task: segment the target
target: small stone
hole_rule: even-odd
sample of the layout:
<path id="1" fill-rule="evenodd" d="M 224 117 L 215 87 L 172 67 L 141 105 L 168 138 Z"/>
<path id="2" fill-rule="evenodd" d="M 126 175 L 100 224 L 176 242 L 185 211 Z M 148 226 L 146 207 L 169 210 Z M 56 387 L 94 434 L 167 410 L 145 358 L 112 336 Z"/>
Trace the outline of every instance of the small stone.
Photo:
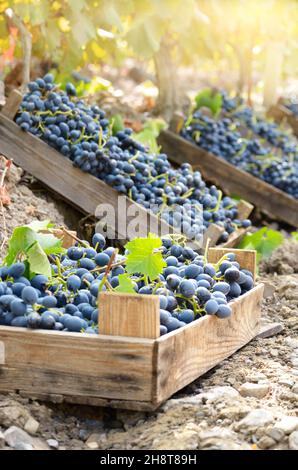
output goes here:
<path id="1" fill-rule="evenodd" d="M 298 417 L 294 416 L 285 416 L 285 417 L 280 420 L 282 421 L 277 422 L 275 425 L 276 428 L 280 429 L 286 434 L 290 434 L 294 431 L 298 429 Z"/>
<path id="2" fill-rule="evenodd" d="M 273 357 L 278 357 L 279 353 L 280 352 L 276 349 L 271 349 L 270 351 L 270 355 Z"/>
<path id="3" fill-rule="evenodd" d="M 291 358 L 291 362 L 294 367 L 298 367 L 298 357 L 296 356 L 292 356 Z"/>
<path id="4" fill-rule="evenodd" d="M 6 430 L 4 434 L 6 442 L 10 447 L 15 448 L 17 445 L 22 444 L 28 444 L 32 445 L 32 440 L 31 436 L 21 429 L 15 426 L 13 426 Z"/>
<path id="5" fill-rule="evenodd" d="M 80 429 L 79 432 L 79 439 L 80 439 L 85 442 L 88 439 L 89 433 L 86 429 Z"/>
<path id="6" fill-rule="evenodd" d="M 269 391 L 269 385 L 267 384 L 262 384 L 256 383 L 258 384 L 250 383 L 245 383 L 240 387 L 239 391 L 241 395 L 245 397 L 249 397 L 262 398 L 266 396 Z"/>
<path id="7" fill-rule="evenodd" d="M 27 444 L 32 446 L 34 450 L 48 450 L 49 448 L 47 444 L 41 440 L 30 436 L 27 432 L 15 426 L 11 426 L 10 428 L 6 430 L 4 434 L 5 440 L 9 447 L 15 448 L 20 445 Z"/>
<path id="8" fill-rule="evenodd" d="M 285 434 L 282 430 L 275 427 L 271 427 L 267 432 L 267 435 L 273 439 L 278 443 L 279 442 L 284 438 Z"/>
<path id="9" fill-rule="evenodd" d="M 273 416 L 268 410 L 259 408 L 261 409 L 257 409 L 253 410 L 244 418 L 236 425 L 236 428 L 240 430 L 240 429 L 244 431 L 249 430 L 270 424 L 274 421 L 274 417 Z"/>
<path id="10" fill-rule="evenodd" d="M 33 435 L 36 434 L 37 431 L 39 427 L 39 422 L 38 422 L 32 417 L 30 417 L 25 424 L 24 429 L 27 432 Z"/>
<path id="11" fill-rule="evenodd" d="M 249 413 L 250 409 L 250 407 L 246 406 L 241 406 L 233 405 L 235 406 L 230 406 L 223 408 L 219 411 L 219 417 L 225 419 L 229 419 L 233 421 L 238 421 L 243 418 Z"/>
<path id="12" fill-rule="evenodd" d="M 239 396 L 239 392 L 234 388 L 230 386 L 219 386 L 213 388 L 202 394 L 201 395 L 202 399 L 209 402 L 210 403 L 214 402 L 218 400 L 224 401 L 226 399 L 233 399 Z"/>
<path id="13" fill-rule="evenodd" d="M 291 390 L 292 392 L 293 393 L 298 394 L 298 384 L 294 384 Z"/>
<path id="14" fill-rule="evenodd" d="M 8 399 L 0 402 L 0 426 L 3 426 L 4 428 L 8 428 L 11 426 L 18 426 L 23 427 L 30 417 L 30 414 L 26 408 L 21 404 L 11 399 Z"/>
<path id="15" fill-rule="evenodd" d="M 285 340 L 286 345 L 293 349 L 298 349 L 298 339 L 289 337 L 288 336 Z"/>
<path id="16" fill-rule="evenodd" d="M 266 375 L 260 372 L 257 372 L 247 377 L 248 382 L 253 383 L 257 383 L 261 381 L 265 381 L 267 379 Z"/>
<path id="17" fill-rule="evenodd" d="M 282 379 L 278 381 L 278 384 L 281 385 L 291 388 L 293 385 L 293 381 L 289 379 Z"/>
<path id="18" fill-rule="evenodd" d="M 289 437 L 289 448 L 292 450 L 298 450 L 298 431 L 294 431 Z"/>
<path id="19" fill-rule="evenodd" d="M 228 429 L 217 427 L 203 431 L 199 432 L 199 439 L 200 443 L 199 448 L 209 450 L 250 450 L 250 446 L 243 442 L 239 441 L 237 434 L 232 431 Z"/>
<path id="20" fill-rule="evenodd" d="M 94 450 L 99 448 L 99 442 L 101 438 L 101 435 L 98 433 L 92 433 L 89 437 L 86 442 L 86 444 L 88 448 Z"/>
<path id="21" fill-rule="evenodd" d="M 56 449 L 60 448 L 59 447 L 59 444 L 57 440 L 53 439 L 49 439 L 46 441 L 49 446 L 50 447 Z"/>
<path id="22" fill-rule="evenodd" d="M 4 434 L 0 431 L 0 449 L 2 449 L 5 445 L 5 438 Z"/>
<path id="23" fill-rule="evenodd" d="M 34 450 L 33 446 L 31 444 L 19 442 L 19 443 L 16 444 L 14 448 L 16 450 L 21 450 L 30 451 Z"/>
<path id="24" fill-rule="evenodd" d="M 268 449 L 275 445 L 276 443 L 274 439 L 270 437 L 266 436 L 263 436 L 257 443 L 259 448 L 262 449 Z"/>

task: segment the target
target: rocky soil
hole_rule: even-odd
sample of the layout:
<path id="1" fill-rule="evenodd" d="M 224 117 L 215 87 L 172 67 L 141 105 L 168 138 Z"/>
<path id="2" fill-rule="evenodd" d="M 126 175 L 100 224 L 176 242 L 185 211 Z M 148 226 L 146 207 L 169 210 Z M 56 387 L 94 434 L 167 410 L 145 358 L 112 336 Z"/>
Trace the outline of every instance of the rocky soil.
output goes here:
<path id="1" fill-rule="evenodd" d="M 298 243 L 288 241 L 260 266 L 260 279 L 271 282 L 276 288 L 274 295 L 263 301 L 263 320 L 281 323 L 282 332 L 270 337 L 256 339 L 170 399 L 155 413 L 132 412 L 120 410 L 40 403 L 17 395 L 0 395 L 0 450 L 69 449 L 157 449 L 161 450 L 214 449 L 298 449 Z M 28 222 L 35 218 L 48 218 L 59 224 L 66 223 L 65 217 L 61 215 L 60 208 L 49 196 L 33 194 L 21 181 L 15 179 L 11 193 L 12 203 L 4 210 L 8 234 L 17 225 Z M 0 235 L 4 235 L 4 228 L 1 220 Z"/>

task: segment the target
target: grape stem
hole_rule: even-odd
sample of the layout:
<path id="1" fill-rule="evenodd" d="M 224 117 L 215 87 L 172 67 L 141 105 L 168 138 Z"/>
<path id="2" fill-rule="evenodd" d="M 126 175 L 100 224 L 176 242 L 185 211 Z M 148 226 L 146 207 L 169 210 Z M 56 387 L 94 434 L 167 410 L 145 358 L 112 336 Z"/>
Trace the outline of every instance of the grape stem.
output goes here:
<path id="1" fill-rule="evenodd" d="M 104 285 L 106 284 L 108 275 L 111 269 L 112 269 L 113 263 L 118 253 L 118 249 L 115 249 L 110 259 L 108 264 L 105 269 L 105 273 L 101 282 L 98 289 L 98 294 L 100 293 Z M 111 288 L 113 287 L 111 286 L 110 286 Z"/>

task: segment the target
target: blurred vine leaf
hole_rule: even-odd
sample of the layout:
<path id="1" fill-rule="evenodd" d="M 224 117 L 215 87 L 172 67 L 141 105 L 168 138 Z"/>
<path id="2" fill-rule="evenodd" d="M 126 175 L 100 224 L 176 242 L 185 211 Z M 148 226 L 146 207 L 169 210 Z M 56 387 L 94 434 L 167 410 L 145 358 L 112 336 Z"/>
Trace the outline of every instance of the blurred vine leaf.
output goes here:
<path id="1" fill-rule="evenodd" d="M 115 114 L 117 115 L 113 115 L 110 119 L 112 130 L 113 135 L 117 134 L 117 133 L 125 128 L 124 122 L 122 116 L 119 114 Z"/>
<path id="2" fill-rule="evenodd" d="M 203 90 L 195 96 L 195 109 L 197 110 L 203 107 L 210 109 L 210 110 L 214 116 L 216 116 L 220 113 L 222 106 L 222 96 L 220 93 L 208 88 Z"/>
<path id="3" fill-rule="evenodd" d="M 162 119 L 149 119 L 144 125 L 143 129 L 139 132 L 133 134 L 133 138 L 142 144 L 149 147 L 150 152 L 157 154 L 161 150 L 157 142 L 157 139 L 161 131 L 167 128 L 166 122 Z"/>
<path id="4" fill-rule="evenodd" d="M 291 234 L 292 238 L 296 241 L 298 241 L 298 232 L 297 231 L 295 232 L 291 232 Z"/>
<path id="5" fill-rule="evenodd" d="M 278 231 L 271 229 L 264 227 L 252 234 L 247 234 L 240 243 L 238 248 L 257 251 L 257 262 L 261 261 L 262 259 L 267 258 L 271 255 L 273 251 L 279 247 L 284 241 L 284 236 Z"/>

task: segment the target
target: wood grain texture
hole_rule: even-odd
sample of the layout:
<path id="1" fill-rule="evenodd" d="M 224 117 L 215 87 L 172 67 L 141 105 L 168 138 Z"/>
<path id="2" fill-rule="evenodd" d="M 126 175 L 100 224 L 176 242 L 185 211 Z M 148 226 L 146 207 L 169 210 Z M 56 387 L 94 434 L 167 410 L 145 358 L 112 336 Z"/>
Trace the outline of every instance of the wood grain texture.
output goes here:
<path id="1" fill-rule="evenodd" d="M 21 396 L 35 400 L 48 401 L 55 403 L 65 403 L 101 407 L 106 407 L 119 409 L 125 409 L 137 411 L 153 411 L 157 409 L 159 405 L 155 403 L 133 400 L 134 401 L 121 399 L 118 400 L 105 398 L 101 398 L 89 396 L 77 396 L 42 393 L 30 392 L 22 391 L 21 389 L 20 394 Z"/>
<path id="2" fill-rule="evenodd" d="M 240 265 L 242 269 L 246 269 L 252 272 L 255 281 L 256 278 L 256 265 L 257 267 L 256 258 L 257 254 L 255 250 L 244 250 L 232 248 L 233 249 L 227 248 L 214 248 L 210 247 L 208 251 L 208 261 L 213 264 L 218 262 L 226 253 L 235 253 L 236 257 L 236 260 Z"/>
<path id="3" fill-rule="evenodd" d="M 169 131 L 163 131 L 160 135 L 159 142 L 164 152 L 168 154 L 170 160 L 178 164 L 188 162 L 195 168 L 200 170 L 205 180 L 210 181 L 222 188 L 225 193 L 241 196 L 274 218 L 284 221 L 298 228 L 298 200 L 288 195 L 284 192 L 261 180 L 244 171 L 238 169 L 234 166 L 223 159 L 205 151 L 177 135 Z"/>
<path id="4" fill-rule="evenodd" d="M 63 333 L 41 330 L 32 331 L 21 328 L 15 328 L 0 326 L 0 341 L 4 343 L 5 349 L 5 364 L 0 366 L 0 390 L 22 390 L 34 393 L 58 394 L 66 396 L 88 397 L 144 401 L 150 401 L 152 393 L 152 375 L 154 342 L 151 340 L 110 336 Z"/>
<path id="5" fill-rule="evenodd" d="M 17 90 L 16 89 L 12 91 L 7 99 L 5 104 L 1 111 L 2 114 L 6 117 L 13 120 L 18 110 L 23 98 L 22 94 Z"/>
<path id="6" fill-rule="evenodd" d="M 102 292 L 99 296 L 99 307 L 100 311 L 99 320 L 99 329 L 102 335 L 106 335 L 155 339 L 160 336 L 159 297 L 152 295 L 126 294 L 106 292 Z"/>
<path id="7" fill-rule="evenodd" d="M 279 123 L 286 122 L 292 127 L 294 133 L 298 138 L 298 119 L 293 112 L 281 103 L 279 103 L 276 105 L 271 107 L 267 114 L 269 118 L 270 117 L 273 118 L 275 121 Z"/>
<path id="8" fill-rule="evenodd" d="M 231 355 L 254 338 L 259 329 L 260 313 L 260 304 L 263 293 L 263 285 L 261 284 L 231 303 L 232 313 L 230 318 L 222 320 L 214 316 L 206 316 L 183 328 L 157 339 L 156 362 L 156 393 L 154 398 L 157 403 L 161 403 L 174 393 L 187 385 Z"/>
<path id="9" fill-rule="evenodd" d="M 238 203 L 237 205 L 238 211 L 238 218 L 241 220 L 247 219 L 253 211 L 254 207 L 253 205 L 245 200 L 241 199 Z"/>

